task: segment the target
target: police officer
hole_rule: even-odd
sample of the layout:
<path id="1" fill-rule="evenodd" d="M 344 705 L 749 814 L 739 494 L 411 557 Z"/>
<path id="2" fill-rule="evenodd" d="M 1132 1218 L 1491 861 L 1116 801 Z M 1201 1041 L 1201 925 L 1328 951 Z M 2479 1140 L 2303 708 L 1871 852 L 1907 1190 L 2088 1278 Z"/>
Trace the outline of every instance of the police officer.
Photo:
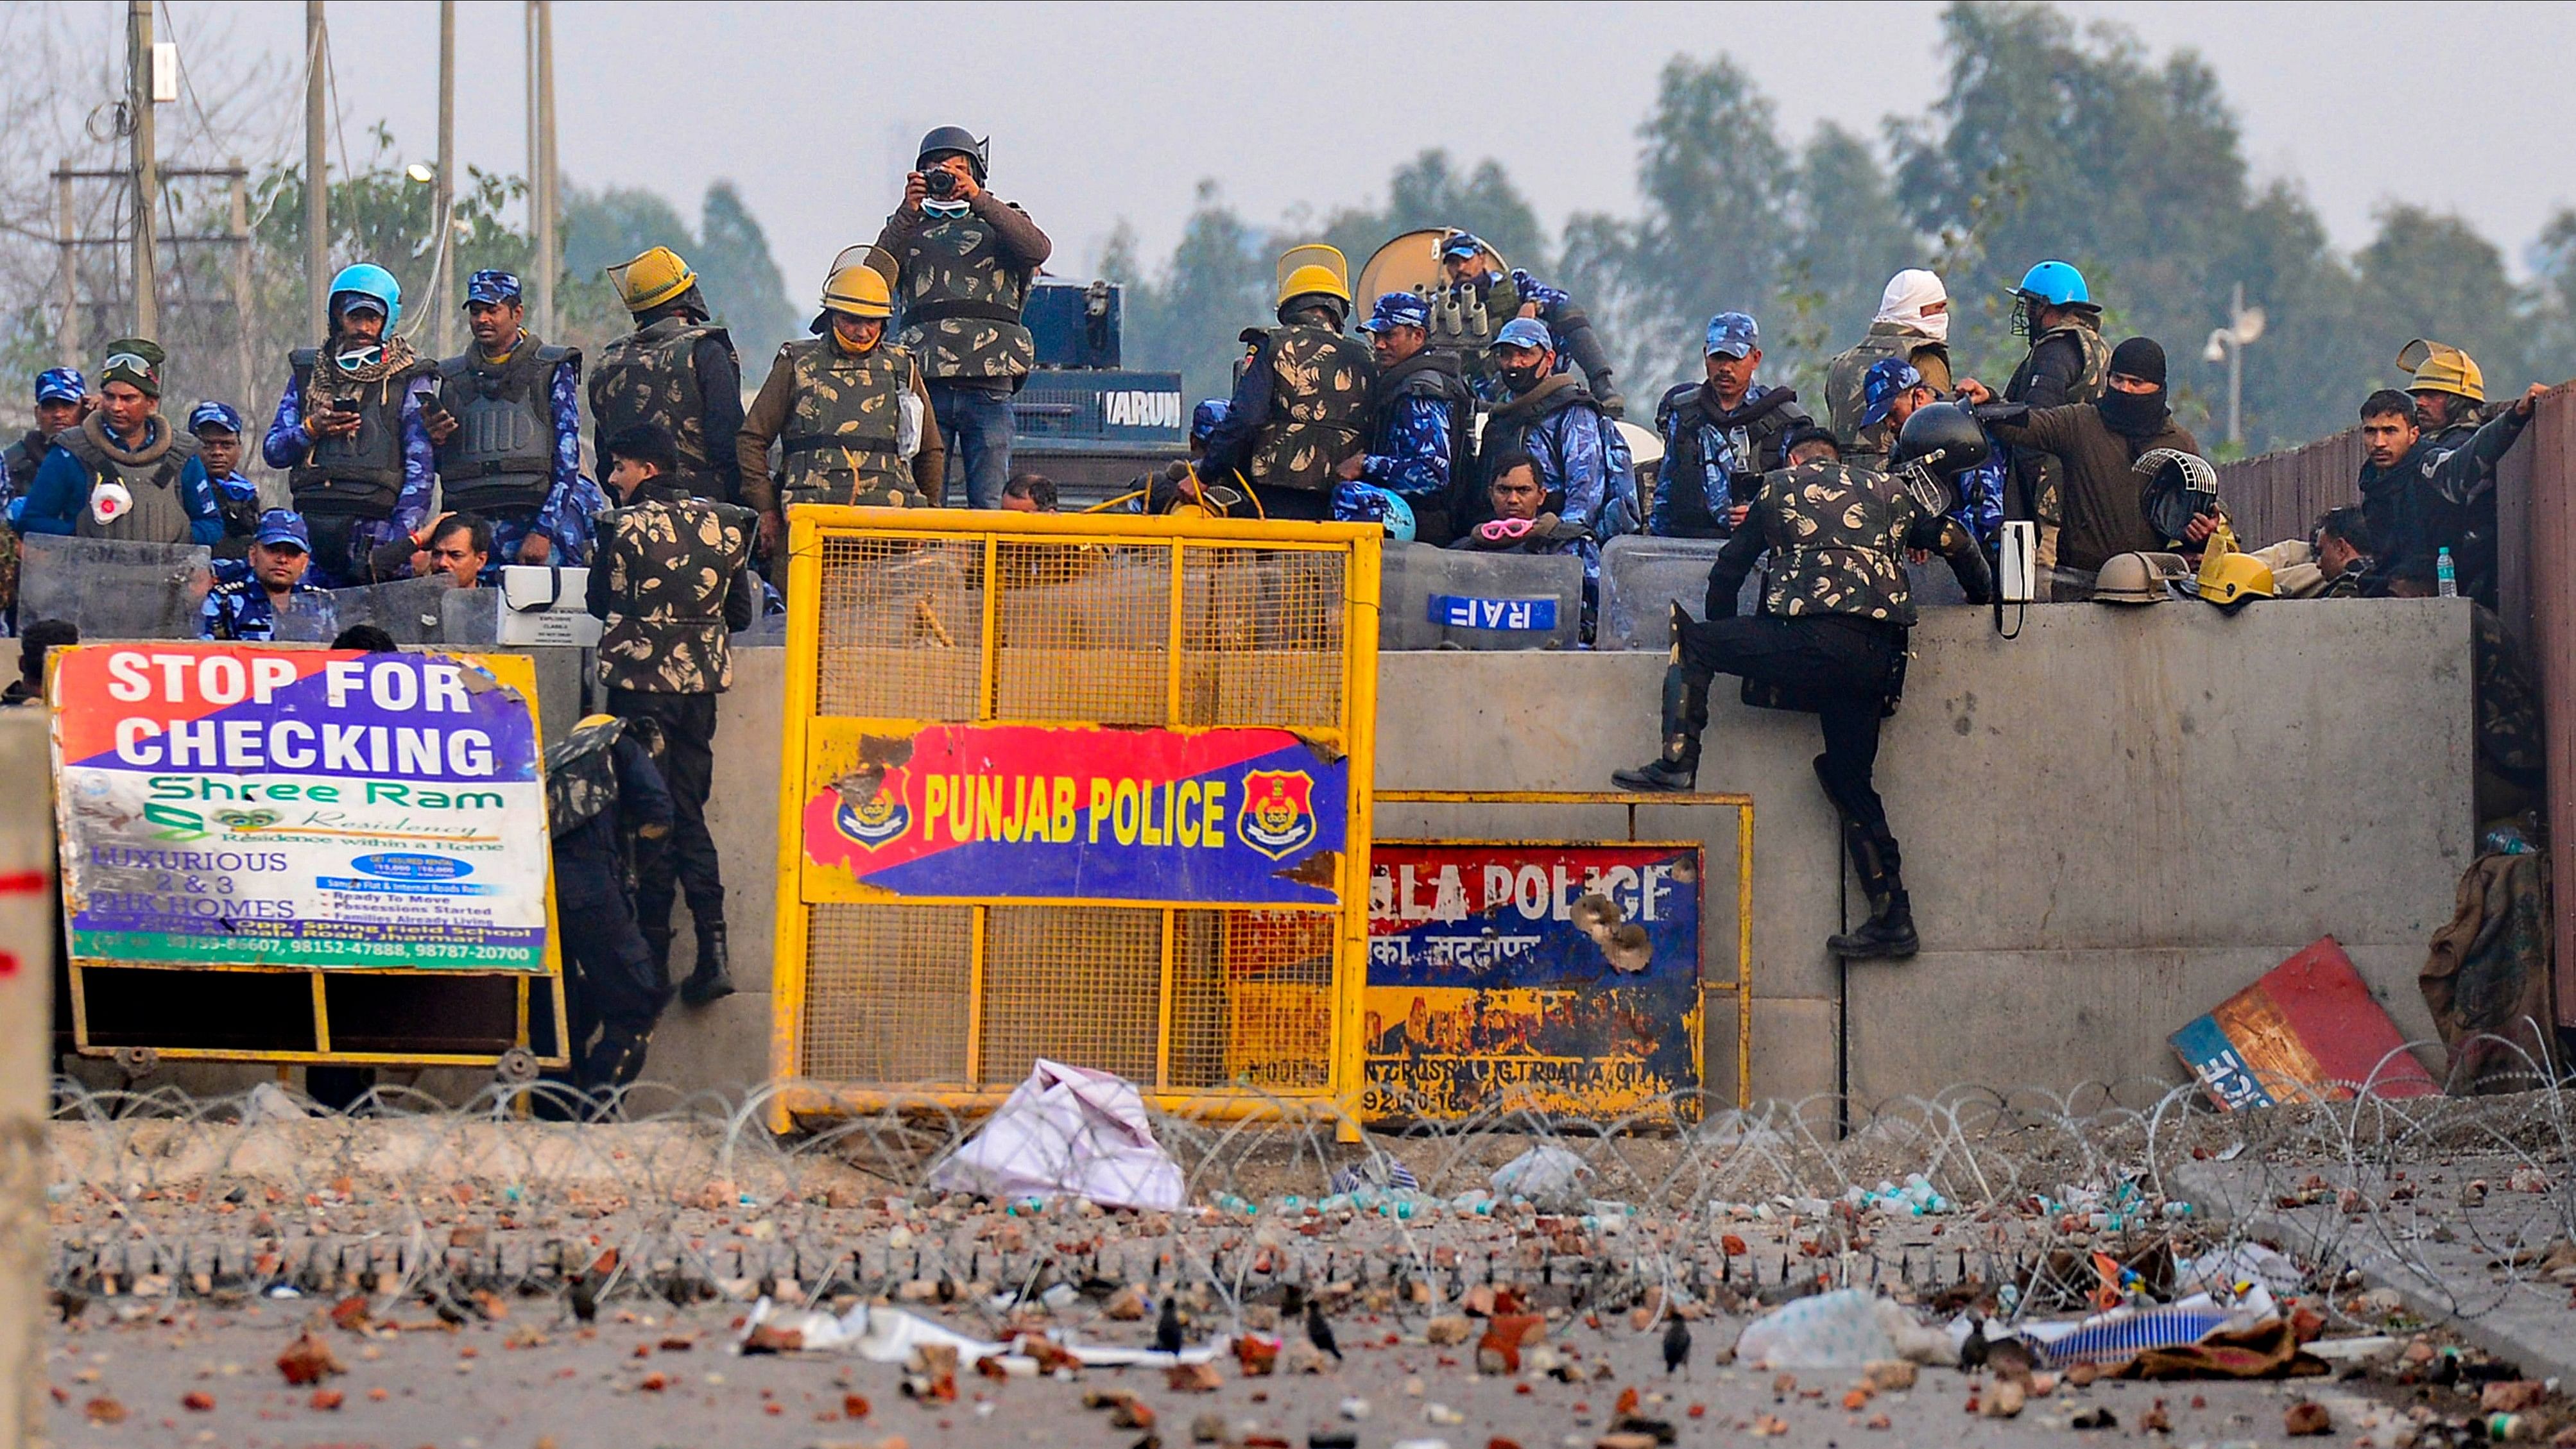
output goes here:
<path id="1" fill-rule="evenodd" d="M 944 456 L 927 387 L 911 354 L 883 338 L 893 307 L 886 277 L 866 264 L 838 268 L 825 283 L 814 338 L 784 343 L 736 438 L 746 503 L 758 513 L 761 551 L 771 559 L 771 582 L 783 589 L 786 582 L 784 508 L 804 503 L 889 507 L 922 506 L 937 499 L 944 484 Z M 768 460 L 772 441 L 783 442 L 775 481 Z"/>
<path id="2" fill-rule="evenodd" d="M 1345 459 L 1336 473 L 1345 482 L 1363 481 L 1391 491 L 1409 507 L 1419 541 L 1444 547 L 1457 536 L 1454 489 L 1465 485 L 1475 401 L 1454 352 L 1427 347 L 1430 306 L 1415 293 L 1391 292 L 1380 296 L 1360 331 L 1368 335 L 1379 373 L 1370 393 L 1368 450 Z"/>
<path id="3" fill-rule="evenodd" d="M 1344 462 L 1363 453 L 1377 366 L 1368 349 L 1342 333 L 1352 300 L 1346 283 L 1331 265 L 1311 263 L 1293 268 L 1281 284 L 1276 305 L 1277 326 L 1264 335 L 1239 378 L 1227 412 L 1212 431 L 1197 475 L 1209 484 L 1244 480 L 1264 517 L 1313 521 L 1330 520 L 1335 486 Z"/>
<path id="4" fill-rule="evenodd" d="M 1655 418 L 1666 449 L 1657 473 L 1647 531 L 1662 537 L 1712 538 L 1728 536 L 1759 488 L 1761 475 L 1784 466 L 1787 437 L 1812 420 L 1792 389 L 1761 384 L 1754 379 L 1762 356 L 1757 320 L 1747 313 L 1731 311 L 1713 316 L 1704 333 L 1704 382 L 1678 384 L 1659 399 Z"/>
<path id="5" fill-rule="evenodd" d="M 748 569 L 756 544 L 757 517 L 737 506 L 670 494 L 659 482 L 679 461 L 668 432 L 645 422 L 606 439 L 610 486 L 620 504 L 599 519 L 598 553 L 589 575 L 587 609 L 606 623 L 597 653 L 607 712 L 624 719 L 654 719 L 665 737 L 664 770 L 676 816 L 670 848 L 639 875 L 638 918 L 659 972 L 667 972 L 674 894 L 685 890 L 697 943 L 696 967 L 680 990 L 684 1001 L 700 1005 L 730 994 L 721 867 L 703 815 L 711 785 L 718 696 L 731 686 L 729 632 L 750 627 L 760 596 Z"/>
<path id="6" fill-rule="evenodd" d="M 2060 260 L 2046 260 L 2031 267 L 2014 290 L 2013 332 L 2031 338 L 2030 349 L 2009 379 L 2001 400 L 2038 409 L 2097 401 L 2106 386 L 2111 351 L 2100 335 L 2101 314 L 2079 269 Z M 2006 516 L 2036 522 L 2038 537 L 2035 565 L 2040 599 L 2052 598 L 2051 579 L 2058 560 L 2063 509 L 2061 464 L 2055 457 L 2036 448 L 2014 447 Z"/>
<path id="7" fill-rule="evenodd" d="M 1495 338 L 1494 355 L 1507 398 L 1488 413 L 1479 446 L 1477 497 L 1471 500 L 1470 527 L 1491 516 L 1490 491 L 1502 461 L 1519 452 L 1535 460 L 1540 487 L 1551 496 L 1560 520 L 1600 539 L 1619 531 L 1610 517 L 1614 498 L 1633 491 L 1633 466 L 1617 427 L 1580 379 L 1557 368 L 1551 333 L 1536 319 L 1516 318 L 1502 326 Z M 1587 552 L 1587 578 L 1596 577 L 1595 554 Z"/>
<path id="8" fill-rule="evenodd" d="M 525 329 L 521 281 L 510 272 L 486 269 L 471 275 L 463 304 L 472 338 L 465 352 L 439 363 L 441 416 L 433 428 L 443 509 L 477 514 L 491 523 L 497 560 L 517 564 L 581 563 L 587 555 L 589 513 L 580 468 L 579 411 L 581 355 L 575 348 L 548 345 Z"/>
<path id="9" fill-rule="evenodd" d="M 57 434 L 77 425 L 88 409 L 86 381 L 76 368 L 49 368 L 37 374 L 34 384 L 34 426 L 0 454 L 0 463 L 6 463 L 5 495 L 0 495 L 0 505 L 26 495 Z"/>
<path id="10" fill-rule="evenodd" d="M 656 246 L 606 271 L 632 316 L 637 329 L 605 346 L 588 386 L 598 458 L 606 458 L 606 440 L 649 421 L 671 434 L 679 464 L 653 486 L 679 496 L 731 503 L 742 497 L 734 441 L 742 422 L 740 363 L 726 328 L 710 324 L 712 314 L 689 264 L 667 247 Z"/>
<path id="11" fill-rule="evenodd" d="M 1938 389 L 1911 363 L 1890 357 L 1872 363 L 1863 381 L 1862 404 L 1855 423 L 1857 431 L 1892 437 L 1914 413 L 1941 400 Z M 1985 458 L 1955 475 L 1955 501 L 1949 515 L 1961 523 L 1982 551 L 1992 557 L 2000 530 L 2006 467 L 2004 450 L 1990 446 Z"/>
<path id="12" fill-rule="evenodd" d="M 222 559 L 245 558 L 252 538 L 261 528 L 263 514 L 256 485 L 239 471 L 245 426 L 239 412 L 221 401 L 204 401 L 188 413 L 188 432 L 197 440 L 198 452 L 189 469 L 210 493 L 221 523 L 222 536 L 213 546 L 214 557 Z"/>
<path id="13" fill-rule="evenodd" d="M 207 639 L 265 641 L 275 638 L 277 614 L 289 610 L 318 617 L 320 624 L 312 639 L 336 633 L 332 594 L 309 581 L 310 535 L 304 519 L 289 510 L 270 510 L 261 515 L 247 549 L 247 575 L 216 584 L 205 598 L 201 613 L 200 635 Z"/>
<path id="14" fill-rule="evenodd" d="M 1623 416 L 1625 406 L 1605 347 L 1584 310 L 1573 305 L 1566 291 L 1541 283 L 1522 268 L 1503 273 L 1498 254 L 1473 234 L 1459 229 L 1441 243 L 1441 263 L 1447 289 L 1433 301 L 1432 332 L 1440 349 L 1457 353 L 1489 402 L 1505 398 L 1497 362 L 1489 353 L 1493 337 L 1510 321 L 1522 317 L 1542 322 L 1550 331 L 1550 353 L 1578 368 L 1598 406 L 1613 419 Z"/>
<path id="15" fill-rule="evenodd" d="M 895 264 L 892 280 L 902 296 L 904 318 L 898 341 L 924 371 L 950 465 L 974 508 L 997 508 L 1009 476 L 1014 417 L 1011 400 L 1035 363 L 1034 341 L 1020 319 L 1037 269 L 1051 256 L 1051 242 L 1017 203 L 1003 201 L 988 191 L 989 145 L 960 126 L 942 126 L 924 135 L 899 208 L 886 221 L 875 246 Z"/>
<path id="16" fill-rule="evenodd" d="M 662 737 L 655 720 L 602 714 L 583 718 L 565 738 L 547 747 L 545 763 L 549 823 L 553 836 L 554 883 L 563 954 L 571 969 L 567 997 L 572 1085 L 595 1099 L 633 1084 L 642 1071 L 651 1034 L 671 993 L 664 970 L 638 924 L 630 880 L 650 874 L 674 832 L 675 803 L 657 763 Z"/>
<path id="17" fill-rule="evenodd" d="M 2494 609 L 2498 598 L 2498 523 L 2495 469 L 2527 424 L 2545 387 L 2533 383 L 2522 397 L 2481 424 L 2485 396 L 2482 371 L 2465 350 L 2424 339 L 2414 339 L 2398 355 L 2397 366 L 2411 375 L 2409 393 L 2415 403 L 2421 435 L 2397 467 L 2425 533 L 2418 558 L 2407 559 L 2391 581 L 2400 593 L 2433 592 L 2441 547 L 2451 551 L 2458 592 Z"/>
<path id="18" fill-rule="evenodd" d="M 108 343 L 101 373 L 99 406 L 77 425 L 56 434 L 21 511 L 19 532 L 126 540 L 162 544 L 212 544 L 222 536 L 215 501 L 202 472 L 186 466 L 196 457 L 196 440 L 160 412 L 162 349 L 145 339 L 124 339 Z"/>
<path id="19" fill-rule="evenodd" d="M 1897 845 L 1872 779 L 1881 718 L 1895 706 L 1914 613 L 1904 561 L 1909 548 L 1938 548 L 1948 558 L 1971 602 L 1986 602 L 1991 584 L 1985 561 L 1946 513 L 1949 473 L 1986 446 L 1982 432 L 1962 408 L 1945 404 L 1920 410 L 1900 433 L 1893 457 L 1901 469 L 1920 460 L 1921 471 L 1891 475 L 1824 460 L 1768 474 L 1746 525 L 1732 534 L 1710 575 L 1706 623 L 1691 621 L 1677 603 L 1662 708 L 1664 748 L 1657 760 L 1612 775 L 1623 790 L 1678 792 L 1694 789 L 1713 675 L 1741 675 L 1748 703 L 1817 713 L 1826 746 L 1814 769 L 1843 818 L 1846 849 L 1872 908 L 1866 924 L 1830 939 L 1828 949 L 1848 959 L 1911 957 L 1918 948 Z M 1765 552 L 1771 555 L 1759 617 L 1737 618 L 1736 599 L 1744 580 Z"/>
<path id="20" fill-rule="evenodd" d="M 384 268 L 362 263 L 345 268 L 331 283 L 328 311 L 331 334 L 322 344 L 290 353 L 291 374 L 262 447 L 268 466 L 286 471 L 294 504 L 311 529 L 315 572 L 330 587 L 371 582 L 367 560 L 372 550 L 419 527 L 428 514 L 435 480 L 435 453 L 425 420 L 438 386 L 437 369 L 418 357 L 407 340 L 391 334 L 401 314 L 399 284 Z"/>
<path id="21" fill-rule="evenodd" d="M 1949 327 L 1949 298 L 1939 277 L 1927 269 L 1908 269 L 1898 272 L 1885 286 L 1879 308 L 1862 340 L 1832 359 L 1828 369 L 1826 399 L 1832 428 L 1845 447 L 1845 460 L 1870 469 L 1883 467 L 1895 429 L 1862 420 L 1864 380 L 1879 362 L 1893 360 L 1910 365 L 1933 393 L 1946 393 L 1951 385 L 1951 367 L 1946 343 Z"/>

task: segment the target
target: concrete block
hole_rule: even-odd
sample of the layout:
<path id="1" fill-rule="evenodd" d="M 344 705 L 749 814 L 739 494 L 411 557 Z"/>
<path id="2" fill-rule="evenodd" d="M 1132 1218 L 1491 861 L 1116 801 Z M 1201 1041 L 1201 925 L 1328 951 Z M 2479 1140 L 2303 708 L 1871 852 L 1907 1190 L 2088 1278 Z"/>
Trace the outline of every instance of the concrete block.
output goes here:
<path id="1" fill-rule="evenodd" d="M 1837 1091 L 1836 1029 L 1837 1005 L 1831 998 L 1763 998 L 1755 998 L 1753 1101 L 1794 1103 L 1810 1098 L 1829 1097 Z M 1731 1074 L 1722 1066 L 1711 1067 L 1711 1090 L 1722 1092 L 1731 1084 Z"/>

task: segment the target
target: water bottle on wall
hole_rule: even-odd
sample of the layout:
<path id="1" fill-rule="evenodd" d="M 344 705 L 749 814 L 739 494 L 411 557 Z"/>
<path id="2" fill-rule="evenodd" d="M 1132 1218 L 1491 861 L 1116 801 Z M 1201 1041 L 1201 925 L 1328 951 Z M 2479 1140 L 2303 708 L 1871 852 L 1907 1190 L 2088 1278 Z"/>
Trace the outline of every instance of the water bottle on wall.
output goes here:
<path id="1" fill-rule="evenodd" d="M 2449 547 L 2445 546 L 2438 549 L 2436 571 L 2437 597 L 2453 598 L 2458 596 L 2456 569 Z"/>

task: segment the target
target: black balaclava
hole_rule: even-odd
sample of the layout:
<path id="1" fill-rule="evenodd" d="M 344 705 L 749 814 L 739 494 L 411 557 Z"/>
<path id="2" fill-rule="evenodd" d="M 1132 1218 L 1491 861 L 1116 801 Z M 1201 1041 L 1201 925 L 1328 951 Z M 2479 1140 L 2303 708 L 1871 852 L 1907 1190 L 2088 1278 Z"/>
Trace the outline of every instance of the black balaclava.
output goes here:
<path id="1" fill-rule="evenodd" d="M 2107 372 L 2140 378 L 2157 384 L 2153 393 L 2127 393 L 2107 386 L 2097 402 L 2104 424 L 2113 432 L 2131 440 L 2148 438 L 2163 430 L 2169 418 L 2166 387 L 2166 358 L 2160 345 L 2152 339 L 2135 336 L 2120 343 L 2111 356 Z"/>

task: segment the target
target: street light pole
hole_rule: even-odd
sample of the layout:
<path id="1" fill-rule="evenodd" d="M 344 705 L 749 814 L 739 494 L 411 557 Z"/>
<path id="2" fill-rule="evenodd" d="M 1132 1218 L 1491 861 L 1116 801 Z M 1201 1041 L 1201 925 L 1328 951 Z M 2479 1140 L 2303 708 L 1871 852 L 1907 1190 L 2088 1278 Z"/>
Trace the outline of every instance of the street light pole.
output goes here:
<path id="1" fill-rule="evenodd" d="M 327 340 L 329 329 L 329 258 L 327 174 L 324 150 L 327 125 L 324 84 L 328 42 L 323 0 L 306 0 L 307 74 L 305 117 L 305 187 L 306 274 L 308 289 L 308 335 L 318 341 Z"/>
<path id="2" fill-rule="evenodd" d="M 152 0 L 130 0 L 128 21 L 130 134 L 134 217 L 132 233 L 133 321 L 136 336 L 158 340 L 156 199 L 159 189 L 154 124 L 154 25 Z"/>
<path id="3" fill-rule="evenodd" d="M 454 0 L 440 0 L 439 72 L 436 193 L 433 207 L 436 233 L 437 283 L 428 300 L 437 310 L 436 345 L 442 358 L 458 352 L 456 295 L 457 269 L 454 259 L 455 146 L 454 121 L 456 14 Z"/>

